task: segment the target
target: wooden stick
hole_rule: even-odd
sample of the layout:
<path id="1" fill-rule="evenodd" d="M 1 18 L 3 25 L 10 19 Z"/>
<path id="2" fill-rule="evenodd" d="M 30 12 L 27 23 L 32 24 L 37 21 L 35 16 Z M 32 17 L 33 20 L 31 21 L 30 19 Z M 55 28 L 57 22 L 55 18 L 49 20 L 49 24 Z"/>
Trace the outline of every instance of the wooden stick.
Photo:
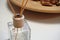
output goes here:
<path id="1" fill-rule="evenodd" d="M 21 9 L 22 9 L 24 4 L 24 0 L 22 0 L 22 2 L 20 12 L 20 16 L 22 16 Z"/>
<path id="2" fill-rule="evenodd" d="M 12 5 L 9 0 L 7 0 L 10 7 L 15 17 L 16 13 Z"/>
<path id="3" fill-rule="evenodd" d="M 17 40 L 18 34 L 18 29 L 17 27 L 17 32 L 15 38 L 15 40 Z"/>
<path id="4" fill-rule="evenodd" d="M 26 1 L 25 5 L 22 5 L 20 13 L 20 16 L 24 15 L 23 14 L 24 9 L 28 1 L 29 0 L 26 0 Z M 25 4 L 23 2 L 25 1 L 23 0 L 22 4 Z"/>

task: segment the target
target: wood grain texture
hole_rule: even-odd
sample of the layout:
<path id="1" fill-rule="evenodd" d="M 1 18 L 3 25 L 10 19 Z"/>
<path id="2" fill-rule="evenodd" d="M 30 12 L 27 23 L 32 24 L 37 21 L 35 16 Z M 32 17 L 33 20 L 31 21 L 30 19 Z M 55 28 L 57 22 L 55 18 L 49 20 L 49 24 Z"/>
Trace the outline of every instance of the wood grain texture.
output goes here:
<path id="1" fill-rule="evenodd" d="M 25 8 L 26 9 L 34 11 L 39 12 L 52 13 L 60 13 L 60 6 L 50 6 L 52 7 L 48 6 L 43 6 L 39 3 L 41 2 L 37 2 L 29 0 Z M 22 1 L 23 0 L 10 0 L 12 3 L 20 7 L 21 7 Z"/>

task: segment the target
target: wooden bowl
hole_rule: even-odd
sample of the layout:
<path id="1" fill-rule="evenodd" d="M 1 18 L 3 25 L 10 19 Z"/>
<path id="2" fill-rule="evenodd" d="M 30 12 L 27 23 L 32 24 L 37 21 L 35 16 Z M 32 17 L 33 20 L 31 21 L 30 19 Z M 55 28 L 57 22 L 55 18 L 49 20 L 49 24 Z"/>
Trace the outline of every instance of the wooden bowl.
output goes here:
<path id="1" fill-rule="evenodd" d="M 60 6 L 43 6 L 39 3 L 41 2 L 37 2 L 29 0 L 25 8 L 26 9 L 38 12 L 51 13 L 60 13 Z M 23 0 L 10 0 L 12 3 L 20 7 L 21 7 L 22 1 Z"/>

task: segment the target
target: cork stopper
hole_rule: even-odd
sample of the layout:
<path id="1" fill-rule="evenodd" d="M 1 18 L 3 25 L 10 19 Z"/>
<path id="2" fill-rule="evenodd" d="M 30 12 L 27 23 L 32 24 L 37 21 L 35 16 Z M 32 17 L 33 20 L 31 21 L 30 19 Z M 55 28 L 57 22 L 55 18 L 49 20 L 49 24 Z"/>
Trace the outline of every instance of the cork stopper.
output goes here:
<path id="1" fill-rule="evenodd" d="M 15 28 L 20 28 L 24 26 L 24 16 L 17 15 L 13 17 L 13 24 Z"/>

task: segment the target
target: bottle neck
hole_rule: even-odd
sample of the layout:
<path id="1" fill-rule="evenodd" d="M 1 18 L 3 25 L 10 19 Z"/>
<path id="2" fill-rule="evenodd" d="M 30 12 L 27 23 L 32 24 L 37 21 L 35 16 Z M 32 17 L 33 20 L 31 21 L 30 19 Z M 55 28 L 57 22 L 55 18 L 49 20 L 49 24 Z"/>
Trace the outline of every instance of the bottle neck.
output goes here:
<path id="1" fill-rule="evenodd" d="M 15 28 L 22 28 L 24 25 L 24 16 L 22 15 L 23 16 L 16 15 L 18 16 L 14 16 L 13 19 L 13 24 Z"/>

